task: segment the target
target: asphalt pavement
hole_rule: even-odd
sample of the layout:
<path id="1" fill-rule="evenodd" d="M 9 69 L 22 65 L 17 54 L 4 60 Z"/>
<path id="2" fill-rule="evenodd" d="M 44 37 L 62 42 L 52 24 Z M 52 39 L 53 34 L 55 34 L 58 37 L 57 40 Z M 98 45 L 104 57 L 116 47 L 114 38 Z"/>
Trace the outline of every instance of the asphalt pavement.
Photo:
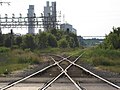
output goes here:
<path id="1" fill-rule="evenodd" d="M 87 90 L 119 90 L 115 88 L 103 82 L 102 82 L 99 80 L 95 78 L 75 78 L 73 79 L 77 82 L 79 82 L 79 84 Z M 46 82 L 51 78 L 32 78 L 24 82 L 18 84 L 8 89 L 9 90 L 37 90 L 43 86 L 45 82 Z M 48 88 L 47 90 L 78 90 L 72 82 L 71 82 L 66 78 L 61 78 L 59 79 Z M 18 78 L 0 78 L 0 88 L 7 85 L 9 83 L 15 80 L 20 79 Z M 109 78 L 113 81 L 116 81 L 118 85 L 120 85 L 119 78 L 117 79 L 113 78 Z"/>
<path id="2" fill-rule="evenodd" d="M 87 89 L 85 90 L 119 90 L 117 89 L 116 89 L 104 83 L 82 83 L 81 85 Z M 43 83 L 26 83 L 28 84 L 23 83 L 25 84 L 19 84 L 15 86 L 8 89 L 9 90 L 37 90 L 43 86 L 45 84 Z M 48 88 L 47 90 L 79 90 L 71 83 L 54 83 L 49 87 Z M 4 86 L 6 84 L 4 83 L 0 83 L 0 86 Z"/>

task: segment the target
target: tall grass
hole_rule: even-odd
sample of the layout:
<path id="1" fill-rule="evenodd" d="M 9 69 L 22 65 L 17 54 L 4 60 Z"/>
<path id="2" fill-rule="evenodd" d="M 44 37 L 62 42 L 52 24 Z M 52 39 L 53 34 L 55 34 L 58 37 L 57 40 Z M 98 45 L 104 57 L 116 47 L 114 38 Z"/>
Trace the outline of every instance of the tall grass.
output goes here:
<path id="1" fill-rule="evenodd" d="M 27 64 L 4 64 L 0 66 L 0 74 L 9 74 L 13 71 L 19 70 L 27 67 L 29 65 Z"/>
<path id="2" fill-rule="evenodd" d="M 40 55 L 37 54 L 27 50 L 24 51 L 19 49 L 15 49 L 17 50 L 14 50 L 10 53 L 15 56 L 11 56 L 11 60 L 14 62 L 21 63 L 23 63 L 36 64 L 41 62 L 41 58 Z"/>
<path id="3" fill-rule="evenodd" d="M 109 50 L 94 48 L 86 48 L 88 49 L 80 50 L 76 50 L 72 52 L 71 53 L 75 56 L 81 55 L 79 54 L 84 51 L 85 51 L 84 55 L 81 57 L 81 61 L 91 64 L 96 67 L 98 67 L 102 69 L 108 70 L 116 72 L 120 72 L 119 69 L 120 71 L 120 50 Z"/>
<path id="4" fill-rule="evenodd" d="M 37 50 L 33 51 L 33 52 L 28 49 L 24 50 L 18 49 L 11 50 L 8 48 L 3 47 L 1 48 L 0 49 L 0 74 L 7 74 L 15 70 L 24 69 L 22 68 L 27 68 L 29 65 L 34 64 L 38 64 L 42 62 L 43 61 L 41 55 L 42 54 L 46 54 L 50 53 L 55 54 L 60 54 L 73 55 L 73 57 L 77 57 L 83 52 L 85 52 L 83 56 L 81 57 L 81 61 L 89 63 L 95 66 L 95 67 L 99 67 L 99 68 L 112 71 L 119 72 L 118 70 L 120 70 L 119 67 L 120 69 L 120 50 L 107 50 L 95 48 L 89 48 L 85 49 L 77 48 L 70 49 L 70 48 L 63 49 L 57 48 L 49 48 L 41 50 Z"/>
<path id="5" fill-rule="evenodd" d="M 93 65 L 97 66 L 98 65 L 111 66 L 116 65 L 120 65 L 120 51 L 118 50 L 109 50 L 99 49 L 93 48 L 91 49 L 86 51 L 86 52 L 83 58 L 84 60 L 87 59 L 87 61 L 92 63 Z"/>
<path id="6" fill-rule="evenodd" d="M 0 54 L 3 53 L 10 51 L 10 49 L 5 47 L 0 47 Z"/>
<path id="7" fill-rule="evenodd" d="M 3 50 L 1 54 L 0 52 L 0 74 L 8 74 L 13 71 L 21 69 L 26 68 L 30 65 L 33 64 L 38 64 L 42 62 L 41 56 L 28 50 L 24 50 L 26 51 L 19 49 L 16 49 L 14 50 L 5 51 L 5 49 L 3 53 Z"/>

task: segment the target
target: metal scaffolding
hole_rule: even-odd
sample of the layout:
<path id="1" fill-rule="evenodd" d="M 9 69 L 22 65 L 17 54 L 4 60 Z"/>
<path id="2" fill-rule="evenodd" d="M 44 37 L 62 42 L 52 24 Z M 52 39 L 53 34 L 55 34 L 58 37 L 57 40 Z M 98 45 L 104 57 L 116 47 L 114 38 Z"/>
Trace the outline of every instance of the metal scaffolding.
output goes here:
<path id="1" fill-rule="evenodd" d="M 29 17 L 29 15 L 26 16 L 28 17 L 23 17 L 21 13 L 18 18 L 17 16 L 16 18 L 15 14 L 12 14 L 12 17 L 8 17 L 8 16 L 6 13 L 4 17 L 3 18 L 0 14 L 0 28 L 1 30 L 5 28 L 9 28 L 7 29 L 12 28 L 28 28 L 28 26 L 32 28 L 40 28 L 40 29 L 44 28 L 42 29 L 47 28 L 43 26 L 47 26 L 48 29 L 52 29 L 50 27 L 59 27 L 59 22 L 61 21 L 57 21 L 55 22 L 55 21 L 53 16 L 46 17 L 42 15 L 38 17 L 37 17 L 35 13 L 33 17 Z M 55 24 L 56 22 L 56 26 L 55 26 L 54 22 Z M 42 20 L 45 19 L 44 21 Z"/>

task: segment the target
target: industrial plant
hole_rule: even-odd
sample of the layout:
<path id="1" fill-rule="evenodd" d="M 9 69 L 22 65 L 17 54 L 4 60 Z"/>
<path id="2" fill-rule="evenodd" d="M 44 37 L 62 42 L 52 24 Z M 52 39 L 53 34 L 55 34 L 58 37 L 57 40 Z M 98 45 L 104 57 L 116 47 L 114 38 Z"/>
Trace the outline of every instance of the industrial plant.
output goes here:
<path id="1" fill-rule="evenodd" d="M 56 2 L 51 2 L 47 1 L 45 6 L 43 8 L 43 13 L 42 11 L 41 15 L 37 16 L 35 13 L 35 6 L 33 5 L 29 5 L 28 11 L 26 16 L 24 18 L 21 13 L 19 17 L 15 17 L 14 13 L 13 15 L 12 13 L 12 17 L 8 17 L 7 13 L 6 15 L 5 13 L 5 17 L 1 17 L 1 14 L 0 17 L 0 30 L 8 28 L 8 29 L 21 28 L 21 29 L 26 28 L 28 30 L 28 34 L 35 34 L 35 30 L 40 30 L 37 32 L 46 31 L 52 30 L 54 29 L 58 29 L 63 30 L 69 32 L 71 32 L 75 34 L 77 33 L 77 30 L 73 28 L 73 26 L 71 24 L 63 22 L 62 24 L 61 22 L 61 18 L 59 21 L 58 15 L 59 15 L 56 6 L 57 8 Z"/>
<path id="2" fill-rule="evenodd" d="M 34 5 L 29 5 L 28 14 L 28 33 L 30 34 L 34 34 L 35 32 L 34 23 L 34 19 L 31 17 L 34 17 Z"/>
<path id="3" fill-rule="evenodd" d="M 43 14 L 44 12 L 43 16 L 44 14 L 43 19 L 43 26 L 45 31 L 51 30 L 52 29 L 56 29 L 57 19 L 57 15 L 56 11 L 57 13 L 56 8 L 56 2 L 52 2 L 51 4 L 53 5 L 51 7 L 48 0 L 46 3 L 47 4 L 44 8 Z"/>

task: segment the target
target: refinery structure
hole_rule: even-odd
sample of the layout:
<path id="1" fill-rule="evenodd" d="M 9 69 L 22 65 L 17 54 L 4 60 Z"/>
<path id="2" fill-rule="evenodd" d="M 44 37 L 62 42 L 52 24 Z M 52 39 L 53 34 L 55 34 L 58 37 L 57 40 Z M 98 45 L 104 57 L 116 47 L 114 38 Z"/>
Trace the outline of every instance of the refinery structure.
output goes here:
<path id="1" fill-rule="evenodd" d="M 52 2 L 51 5 L 51 7 L 49 1 L 47 1 L 46 4 L 47 4 L 44 8 L 43 14 L 44 12 L 43 17 L 44 15 L 43 22 L 43 26 L 45 31 L 53 29 L 56 29 L 57 19 L 57 15 L 56 11 L 57 13 L 56 8 L 56 2 Z"/>
<path id="2" fill-rule="evenodd" d="M 75 34 L 77 33 L 77 30 L 73 28 L 73 26 L 72 25 L 68 23 L 64 23 L 64 21 L 61 25 L 60 22 L 61 22 L 58 18 L 56 4 L 56 2 L 51 2 L 47 1 L 45 7 L 44 5 L 43 12 L 40 14 L 42 15 L 36 16 L 35 11 L 35 6 L 33 5 L 29 5 L 28 11 L 26 17 L 22 17 L 22 15 L 21 13 L 19 17 L 15 17 L 14 13 L 12 16 L 13 17 L 8 17 L 6 13 L 5 16 L 6 17 L 1 17 L 1 14 L 0 17 L 0 30 L 4 29 L 5 28 L 13 29 L 14 28 L 27 28 L 28 30 L 28 34 L 35 34 L 35 30 L 38 29 L 41 31 L 42 30 L 46 31 L 56 29 L 60 29 L 62 30 L 71 32 Z"/>
<path id="3" fill-rule="evenodd" d="M 34 22 L 35 20 L 31 17 L 34 17 L 34 5 L 29 5 L 28 14 L 28 33 L 30 34 L 34 34 L 35 33 Z"/>

